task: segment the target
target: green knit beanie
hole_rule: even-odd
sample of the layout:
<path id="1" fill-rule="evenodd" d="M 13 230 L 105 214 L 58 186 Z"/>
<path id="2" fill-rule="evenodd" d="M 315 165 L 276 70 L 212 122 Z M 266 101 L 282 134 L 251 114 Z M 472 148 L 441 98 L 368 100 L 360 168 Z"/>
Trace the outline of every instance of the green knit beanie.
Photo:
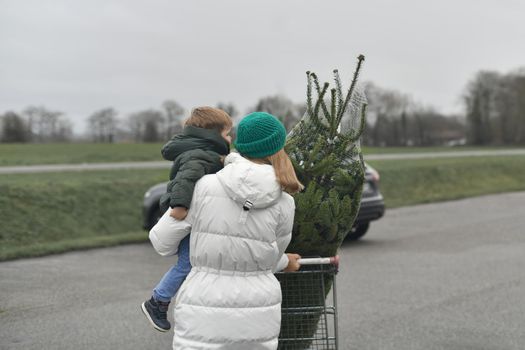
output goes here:
<path id="1" fill-rule="evenodd" d="M 244 156 L 251 158 L 262 158 L 276 153 L 284 147 L 286 139 L 286 130 L 282 123 L 274 116 L 268 113 L 262 112 L 255 112 L 248 115 L 241 120 L 237 128 L 237 136 L 234 144 L 239 153 Z"/>

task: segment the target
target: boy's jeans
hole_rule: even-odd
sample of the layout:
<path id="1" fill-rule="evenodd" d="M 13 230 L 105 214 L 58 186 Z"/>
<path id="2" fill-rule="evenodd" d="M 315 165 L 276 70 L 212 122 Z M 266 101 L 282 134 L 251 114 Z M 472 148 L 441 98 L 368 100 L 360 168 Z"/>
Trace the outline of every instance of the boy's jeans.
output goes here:
<path id="1" fill-rule="evenodd" d="M 191 269 L 191 266 L 189 252 L 189 245 L 190 235 L 188 235 L 179 243 L 178 256 L 178 260 L 176 265 L 172 266 L 168 272 L 163 277 L 153 291 L 153 298 L 162 302 L 170 302 L 175 295 L 189 273 Z"/>

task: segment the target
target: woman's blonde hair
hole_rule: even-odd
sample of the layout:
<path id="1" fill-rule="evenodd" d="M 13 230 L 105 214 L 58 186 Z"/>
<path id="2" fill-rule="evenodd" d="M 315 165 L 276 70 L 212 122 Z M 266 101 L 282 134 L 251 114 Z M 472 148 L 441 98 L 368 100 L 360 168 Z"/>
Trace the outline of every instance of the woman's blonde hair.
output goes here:
<path id="1" fill-rule="evenodd" d="M 233 124 L 231 117 L 224 111 L 220 109 L 206 106 L 198 107 L 193 109 L 189 118 L 185 122 L 185 126 L 193 126 L 206 129 L 213 129 L 221 132 L 229 128 L 232 128 Z"/>
<path id="2" fill-rule="evenodd" d="M 284 149 L 282 149 L 275 154 L 259 159 L 251 159 L 253 160 L 272 165 L 276 174 L 277 180 L 281 186 L 282 190 L 290 194 L 294 194 L 301 191 L 304 187 L 302 183 L 298 179 L 291 161 Z"/>

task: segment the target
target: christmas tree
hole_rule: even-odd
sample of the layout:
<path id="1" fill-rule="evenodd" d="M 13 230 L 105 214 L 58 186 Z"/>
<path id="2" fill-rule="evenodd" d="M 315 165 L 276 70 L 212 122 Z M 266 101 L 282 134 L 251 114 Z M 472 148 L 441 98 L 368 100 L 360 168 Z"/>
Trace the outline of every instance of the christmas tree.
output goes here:
<path id="1" fill-rule="evenodd" d="M 357 82 L 364 58 L 360 55 L 349 89 L 344 94 L 341 80 L 338 71 L 334 70 L 335 87 L 330 90 L 330 97 L 326 96 L 330 83 L 324 83 L 322 87 L 315 73 L 307 72 L 307 109 L 303 117 L 290 133 L 287 142 L 286 149 L 293 163 L 298 177 L 305 186 L 305 190 L 295 195 L 296 209 L 292 239 L 287 251 L 306 256 L 332 256 L 336 254 L 346 235 L 351 229 L 359 210 L 365 171 L 359 140 L 365 126 L 366 98 L 363 92 L 357 87 Z M 312 274 L 285 274 L 279 276 L 282 286 L 283 308 L 298 308 L 311 307 L 315 310 L 319 300 L 324 300 L 332 284 L 331 274 L 324 277 L 324 286 L 320 283 L 315 284 L 304 279 L 312 278 Z M 283 313 L 280 339 L 301 338 L 306 340 L 291 344 L 284 341 L 279 343 L 279 349 L 307 349 L 316 331 L 318 322 L 321 316 L 321 311 L 310 313 Z M 302 293 L 307 293 L 310 298 L 296 298 Z M 303 290 L 305 285 L 313 285 L 313 290 Z M 313 90 L 317 96 L 313 98 Z"/>
<path id="2" fill-rule="evenodd" d="M 345 236 L 351 229 L 359 210 L 365 170 L 359 141 L 365 125 L 366 101 L 364 94 L 357 86 L 358 77 L 365 57 L 360 55 L 350 86 L 345 95 L 338 71 L 334 70 L 335 87 L 330 90 L 330 98 L 325 97 L 330 83 L 324 83 L 322 88 L 315 73 L 307 72 L 307 110 L 304 116 L 292 130 L 288 138 L 286 149 L 292 160 L 298 177 L 305 186 L 305 190 L 295 196 L 296 208 L 295 221 L 292 241 L 288 248 L 289 252 L 295 252 L 305 256 L 332 256 L 336 254 Z M 312 96 L 314 89 L 317 95 L 315 101 Z"/>

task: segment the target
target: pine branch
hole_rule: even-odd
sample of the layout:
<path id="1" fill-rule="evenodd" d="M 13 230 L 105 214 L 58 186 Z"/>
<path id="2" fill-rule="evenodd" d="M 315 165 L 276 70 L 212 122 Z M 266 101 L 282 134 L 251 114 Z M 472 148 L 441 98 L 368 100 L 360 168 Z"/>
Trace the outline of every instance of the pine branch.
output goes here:
<path id="1" fill-rule="evenodd" d="M 331 116 L 333 116 L 333 119 L 337 119 L 336 108 L 337 100 L 336 102 L 337 97 L 336 96 L 336 89 L 331 89 Z M 338 123 L 334 123 L 332 119 L 330 134 L 330 138 L 333 139 L 337 133 L 337 129 L 339 125 Z"/>
<path id="2" fill-rule="evenodd" d="M 328 83 L 325 83 L 319 95 L 316 105 L 314 109 L 314 112 L 312 116 L 312 119 L 316 125 L 317 126 L 322 130 L 324 131 L 328 131 L 329 127 L 323 124 L 319 118 L 318 119 L 319 114 L 319 110 L 322 104 L 324 104 L 324 95 L 325 95 L 329 85 Z M 324 107 L 326 108 L 325 104 Z"/>
<path id="3" fill-rule="evenodd" d="M 312 73 L 312 75 L 317 93 L 321 101 L 321 105 L 325 118 L 328 122 L 330 125 L 331 123 L 333 118 L 335 118 L 335 115 L 330 115 L 330 114 L 326 105 L 323 98 L 320 97 L 321 91 L 318 79 L 315 73 Z M 327 84 L 326 82 L 325 85 Z"/>
<path id="4" fill-rule="evenodd" d="M 335 81 L 338 94 L 337 93 L 338 102 L 337 115 L 339 116 L 342 108 L 343 98 L 343 89 L 339 73 L 337 69 L 336 69 L 333 71 L 334 75 L 334 79 Z"/>
<path id="5" fill-rule="evenodd" d="M 310 115 L 311 116 L 313 112 L 312 99 L 312 87 L 311 74 L 308 70 L 306 73 L 307 75 L 307 110 Z"/>
<path id="6" fill-rule="evenodd" d="M 307 71 L 307 112 L 310 117 L 310 120 L 315 127 L 320 130 L 325 131 L 328 129 L 320 120 L 318 116 L 319 108 L 319 99 L 317 102 L 315 107 L 313 107 L 312 102 L 312 78 L 316 79 L 315 73 Z"/>
<path id="7" fill-rule="evenodd" d="M 347 106 L 353 93 L 354 89 L 358 79 L 362 64 L 365 58 L 363 55 L 359 55 L 358 58 L 358 63 L 352 79 L 351 85 L 348 91 L 344 102 L 340 111 L 339 112 L 339 119 L 342 119 L 342 115 L 343 116 Z"/>

